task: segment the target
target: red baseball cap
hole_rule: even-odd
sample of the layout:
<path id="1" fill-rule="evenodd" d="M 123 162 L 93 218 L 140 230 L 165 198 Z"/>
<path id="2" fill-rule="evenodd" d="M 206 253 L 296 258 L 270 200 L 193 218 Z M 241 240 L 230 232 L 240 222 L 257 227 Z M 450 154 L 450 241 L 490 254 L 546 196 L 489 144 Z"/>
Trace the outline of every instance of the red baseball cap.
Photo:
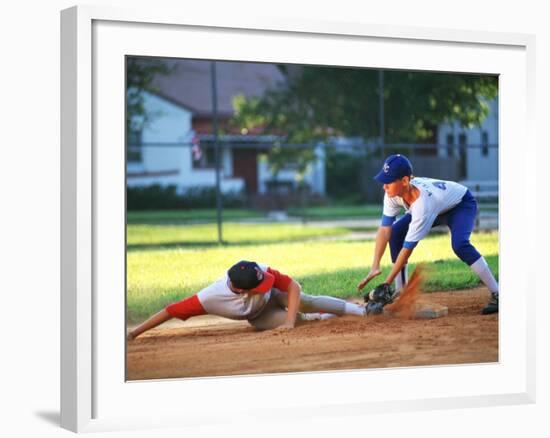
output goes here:
<path id="1" fill-rule="evenodd" d="M 233 286 L 237 288 L 253 292 L 264 293 L 269 291 L 273 287 L 275 280 L 275 276 L 262 270 L 257 263 L 248 261 L 240 261 L 231 267 L 228 271 L 229 278 Z"/>

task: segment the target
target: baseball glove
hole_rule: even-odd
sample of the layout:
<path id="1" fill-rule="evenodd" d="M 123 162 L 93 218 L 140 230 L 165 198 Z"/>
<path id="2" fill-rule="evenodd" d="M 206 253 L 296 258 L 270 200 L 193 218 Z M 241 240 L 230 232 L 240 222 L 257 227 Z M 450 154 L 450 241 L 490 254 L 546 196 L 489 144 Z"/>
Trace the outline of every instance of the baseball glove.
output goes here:
<path id="1" fill-rule="evenodd" d="M 391 285 L 386 283 L 382 283 L 374 289 L 367 294 L 364 295 L 364 299 L 366 304 L 365 308 L 367 314 L 378 314 L 382 313 L 383 307 L 388 304 L 392 303 L 394 299 L 397 295 L 394 289 Z"/>

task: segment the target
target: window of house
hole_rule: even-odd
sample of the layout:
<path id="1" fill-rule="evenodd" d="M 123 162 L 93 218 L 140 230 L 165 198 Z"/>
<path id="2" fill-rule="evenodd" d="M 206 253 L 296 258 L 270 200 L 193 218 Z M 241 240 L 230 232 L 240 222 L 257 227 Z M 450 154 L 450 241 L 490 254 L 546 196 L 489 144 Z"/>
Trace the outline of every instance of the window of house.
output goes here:
<path id="1" fill-rule="evenodd" d="M 459 151 L 460 157 L 460 179 L 467 179 L 467 154 L 466 150 L 467 146 L 467 137 L 465 133 L 461 133 L 458 137 L 458 142 L 460 147 Z"/>
<path id="2" fill-rule="evenodd" d="M 142 154 L 142 129 L 131 129 L 128 136 L 127 147 L 127 162 L 142 162 L 143 157 Z"/>
<path id="3" fill-rule="evenodd" d="M 194 144 L 191 149 L 193 168 L 198 169 L 208 169 L 215 168 L 216 166 L 215 148 L 214 145 L 202 142 L 204 143 L 198 144 Z"/>
<path id="4" fill-rule="evenodd" d="M 454 134 L 451 133 L 446 135 L 447 155 L 448 156 L 450 157 L 453 156 L 454 142 Z"/>
<path id="5" fill-rule="evenodd" d="M 488 156 L 489 152 L 489 136 L 487 131 L 483 131 L 482 134 L 482 141 L 481 150 L 482 156 Z"/>
<path id="6" fill-rule="evenodd" d="M 298 162 L 290 161 L 286 163 L 285 164 L 282 170 L 287 171 L 298 171 L 299 169 L 299 164 Z"/>

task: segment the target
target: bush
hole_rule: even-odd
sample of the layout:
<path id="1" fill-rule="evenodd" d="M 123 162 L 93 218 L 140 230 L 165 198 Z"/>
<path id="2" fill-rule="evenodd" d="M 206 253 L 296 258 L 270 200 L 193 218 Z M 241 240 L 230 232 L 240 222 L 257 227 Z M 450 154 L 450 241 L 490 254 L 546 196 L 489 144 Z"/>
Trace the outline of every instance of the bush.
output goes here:
<path id="1" fill-rule="evenodd" d="M 171 185 L 167 186 L 155 185 L 139 187 L 127 187 L 127 210 L 156 210 L 181 209 L 215 208 L 216 204 L 216 192 L 215 188 L 205 187 L 189 187 L 184 194 L 178 194 L 175 186 Z M 224 207 L 235 208 L 244 207 L 246 203 L 245 197 L 239 192 L 222 193 L 222 203 Z"/>
<path id="2" fill-rule="evenodd" d="M 181 202 L 176 192 L 176 186 L 162 186 L 157 184 L 157 185 L 138 187 L 127 187 L 127 210 L 158 210 L 175 208 Z"/>
<path id="3" fill-rule="evenodd" d="M 362 171 L 363 161 L 362 156 L 333 150 L 327 148 L 326 163 L 326 191 L 328 196 L 333 199 L 341 201 L 341 203 L 358 203 L 362 198 L 360 180 Z"/>

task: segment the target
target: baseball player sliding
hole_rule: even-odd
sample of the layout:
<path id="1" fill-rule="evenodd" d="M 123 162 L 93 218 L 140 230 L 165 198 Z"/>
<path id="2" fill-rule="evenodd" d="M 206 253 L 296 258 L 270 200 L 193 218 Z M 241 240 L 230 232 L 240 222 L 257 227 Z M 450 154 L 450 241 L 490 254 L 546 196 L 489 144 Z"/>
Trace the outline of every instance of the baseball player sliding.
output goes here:
<path id="1" fill-rule="evenodd" d="M 268 266 L 249 261 L 241 261 L 231 267 L 223 277 L 194 295 L 168 306 L 126 334 L 128 341 L 174 317 L 184 320 L 194 316 L 209 314 L 236 320 L 246 320 L 259 331 L 271 329 L 284 330 L 293 329 L 298 322 L 311 320 L 314 315 L 321 319 L 334 316 L 351 315 L 365 316 L 367 312 L 364 306 L 327 296 L 314 296 L 302 293 L 300 284 L 290 277 Z"/>
<path id="2" fill-rule="evenodd" d="M 389 242 L 393 268 L 382 284 L 372 292 L 389 300 L 394 299 L 407 282 L 407 261 L 419 241 L 427 235 L 433 226 L 447 225 L 451 233 L 451 246 L 456 255 L 474 271 L 488 288 L 491 294 L 490 302 L 481 310 L 484 315 L 498 312 L 499 294 L 498 285 L 486 261 L 470 242 L 470 236 L 473 230 L 477 211 L 477 201 L 466 187 L 454 182 L 414 177 L 410 161 L 403 155 L 390 155 L 384 162 L 382 170 L 375 176 L 375 180 L 382 184 L 385 192 L 381 225 L 377 233 L 372 265 L 369 273 L 358 285 L 358 289 L 362 289 L 370 280 L 381 274 L 380 261 Z M 397 216 L 403 208 L 407 212 L 396 222 Z M 395 280 L 395 290 L 390 286 Z"/>

